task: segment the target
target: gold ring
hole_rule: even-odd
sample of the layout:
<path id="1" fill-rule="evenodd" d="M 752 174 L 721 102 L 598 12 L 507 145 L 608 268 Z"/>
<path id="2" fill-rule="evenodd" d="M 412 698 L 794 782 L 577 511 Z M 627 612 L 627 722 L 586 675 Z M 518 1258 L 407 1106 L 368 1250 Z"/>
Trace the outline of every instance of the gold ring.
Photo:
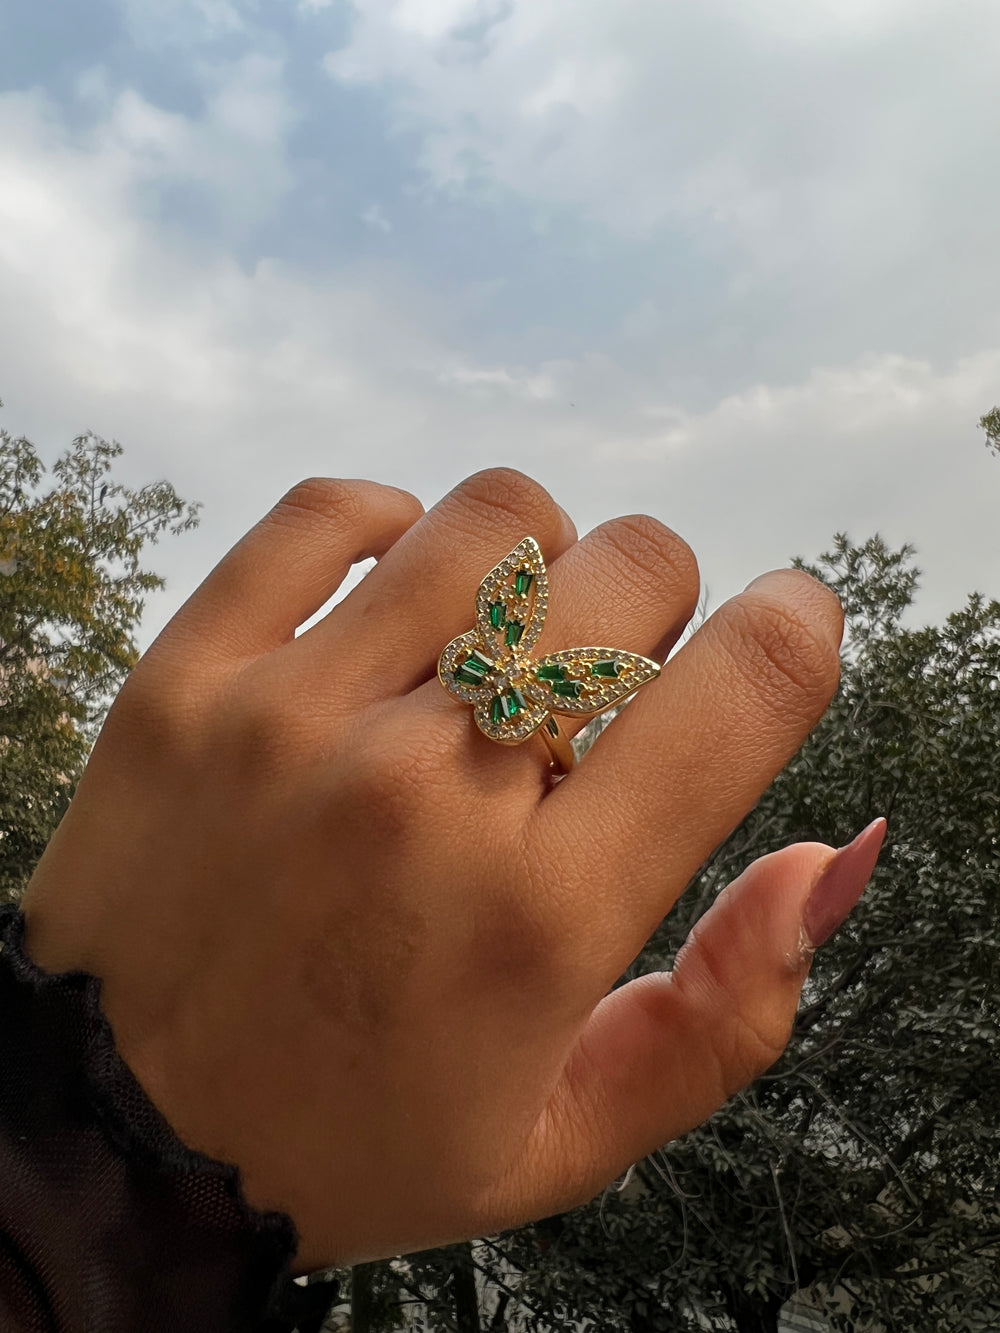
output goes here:
<path id="1" fill-rule="evenodd" d="M 448 693 L 473 706 L 476 725 L 487 738 L 502 744 L 519 744 L 538 732 L 547 745 L 554 765 L 561 773 L 569 772 L 574 762 L 573 748 L 554 715 L 593 716 L 621 702 L 659 674 L 661 666 L 648 658 L 626 651 L 601 647 L 574 648 L 535 658 L 530 654 L 543 628 L 548 601 L 548 576 L 539 546 L 533 537 L 525 537 L 483 580 L 476 595 L 476 627 L 452 640 L 441 653 L 437 676 Z"/>

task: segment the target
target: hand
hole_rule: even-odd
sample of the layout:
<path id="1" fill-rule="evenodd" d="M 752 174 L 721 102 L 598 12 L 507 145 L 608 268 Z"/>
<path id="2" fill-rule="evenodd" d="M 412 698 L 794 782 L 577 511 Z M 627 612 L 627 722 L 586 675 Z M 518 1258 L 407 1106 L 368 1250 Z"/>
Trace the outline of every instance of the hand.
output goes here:
<path id="1" fill-rule="evenodd" d="M 609 991 L 713 848 L 735 827 L 818 721 L 836 688 L 842 617 L 835 596 L 801 572 L 773 572 L 721 607 L 600 737 L 579 768 L 553 787 L 539 737 L 512 748 L 488 741 L 435 677 L 443 645 L 472 625 L 478 581 L 527 533 L 539 539 L 550 573 L 550 604 L 539 652 L 593 642 L 664 659 L 692 615 L 699 590 L 695 559 L 681 539 L 650 517 L 618 518 L 578 540 L 571 521 L 538 484 L 502 468 L 472 476 L 426 514 L 412 495 L 370 482 L 319 480 L 297 486 L 220 563 L 139 663 L 113 708 L 73 802 L 24 897 L 28 952 L 47 970 L 83 969 L 103 978 L 102 1003 L 122 1055 L 183 1142 L 239 1166 L 249 1203 L 290 1212 L 302 1236 L 294 1271 L 354 1263 L 486 1234 L 583 1203 L 645 1154 L 697 1124 L 776 1059 L 787 1040 L 815 937 L 801 927 L 810 888 L 835 854 L 822 844 L 800 844 L 757 861 L 703 916 L 670 971 Z M 379 563 L 325 619 L 296 639 L 293 632 L 333 594 L 353 563 L 372 555 Z M 846 912 L 871 870 L 867 853 L 845 879 L 814 920 Z"/>

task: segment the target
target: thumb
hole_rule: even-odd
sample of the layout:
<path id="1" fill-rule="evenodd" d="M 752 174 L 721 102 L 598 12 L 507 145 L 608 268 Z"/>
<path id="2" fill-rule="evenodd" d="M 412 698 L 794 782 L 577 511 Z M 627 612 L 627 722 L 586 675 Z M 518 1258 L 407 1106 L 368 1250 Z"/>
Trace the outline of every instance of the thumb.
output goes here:
<path id="1" fill-rule="evenodd" d="M 800 843 L 759 859 L 720 894 L 689 934 L 670 971 L 646 975 L 612 992 L 597 1006 L 572 1053 L 544 1118 L 526 1174 L 545 1209 L 556 1196 L 562 1210 L 587 1200 L 636 1161 L 705 1120 L 734 1093 L 775 1063 L 787 1043 L 812 954 L 849 913 L 871 876 L 887 829 L 881 818 L 839 852 L 822 844 Z"/>

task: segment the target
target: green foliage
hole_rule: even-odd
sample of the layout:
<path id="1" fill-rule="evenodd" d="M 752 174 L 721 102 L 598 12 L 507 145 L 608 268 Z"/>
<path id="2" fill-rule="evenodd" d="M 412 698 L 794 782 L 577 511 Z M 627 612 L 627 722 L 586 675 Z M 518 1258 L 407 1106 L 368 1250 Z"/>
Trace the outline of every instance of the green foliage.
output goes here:
<path id="1" fill-rule="evenodd" d="M 147 593 L 163 586 L 163 579 L 140 566 L 143 548 L 165 531 L 177 534 L 197 524 L 197 506 L 184 503 L 166 481 L 133 490 L 114 480 L 111 470 L 123 447 L 89 433 L 78 437 L 51 467 L 52 485 L 43 484 L 46 470 L 32 443 L 0 428 L 0 897 L 18 896 L 65 809 L 104 713 L 138 656 L 134 635 Z"/>
<path id="2" fill-rule="evenodd" d="M 991 411 L 983 416 L 980 420 L 979 425 L 985 431 L 987 447 L 1000 456 L 1000 407 L 994 407 Z"/>
<path id="3" fill-rule="evenodd" d="M 911 547 L 891 551 L 878 535 L 858 547 L 841 534 L 810 570 L 840 593 L 847 615 L 841 690 L 805 747 L 698 877 L 623 980 L 669 964 L 692 924 L 720 889 L 754 857 L 798 839 L 843 844 L 877 815 L 887 815 L 890 833 L 879 867 L 859 909 L 815 958 L 790 1045 L 779 1063 L 702 1127 L 635 1166 L 624 1188 L 610 1188 L 589 1206 L 475 1247 L 486 1288 L 481 1328 L 487 1330 L 501 1287 L 517 1291 L 498 1327 L 542 1331 L 582 1326 L 599 1330 L 775 1333 L 781 1306 L 799 1290 L 840 1331 L 872 1329 L 933 1333 L 1000 1328 L 1000 1163 L 994 1126 L 1000 1098 L 1000 791 L 1000 604 L 975 594 L 940 627 L 904 625 L 919 582 Z"/>

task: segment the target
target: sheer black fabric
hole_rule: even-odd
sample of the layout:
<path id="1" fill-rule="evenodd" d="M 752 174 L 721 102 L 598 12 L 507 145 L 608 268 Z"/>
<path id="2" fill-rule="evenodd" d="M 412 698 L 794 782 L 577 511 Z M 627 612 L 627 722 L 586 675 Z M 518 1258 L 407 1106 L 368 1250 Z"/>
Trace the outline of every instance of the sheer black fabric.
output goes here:
<path id="1" fill-rule="evenodd" d="M 238 1169 L 189 1150 L 178 1140 L 115 1049 L 112 1031 L 99 1008 L 100 981 L 82 972 L 46 974 L 23 951 L 24 920 L 16 906 L 0 906 L 0 1328 L 5 1333 L 287 1333 L 320 1328 L 319 1298 L 329 1305 L 337 1286 L 302 1287 L 292 1282 L 287 1270 L 299 1242 L 292 1221 L 285 1213 L 254 1211 L 242 1198 Z"/>

